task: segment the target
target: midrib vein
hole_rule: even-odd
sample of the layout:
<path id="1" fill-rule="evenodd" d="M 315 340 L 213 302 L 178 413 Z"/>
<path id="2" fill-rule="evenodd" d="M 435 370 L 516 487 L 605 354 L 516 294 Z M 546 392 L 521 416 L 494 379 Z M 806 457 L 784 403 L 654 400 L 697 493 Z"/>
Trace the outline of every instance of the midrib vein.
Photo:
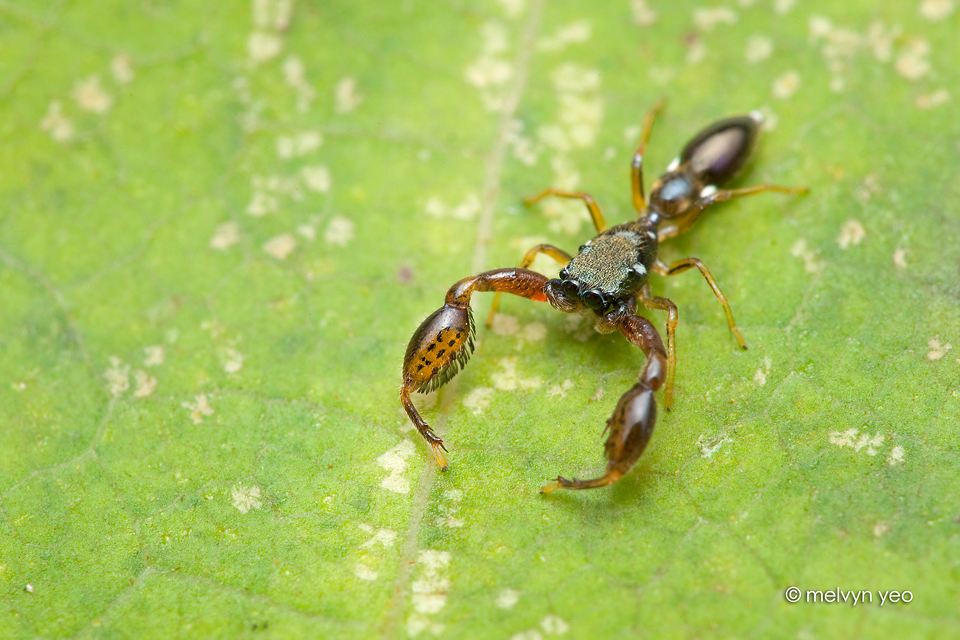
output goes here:
<path id="1" fill-rule="evenodd" d="M 494 144 L 486 163 L 482 202 L 471 266 L 471 273 L 478 273 L 486 267 L 487 250 L 492 238 L 493 221 L 499 196 L 502 168 L 509 144 L 508 135 L 521 97 L 525 89 L 531 56 L 535 47 L 536 36 L 545 0 L 533 0 L 529 6 L 529 11 L 523 29 L 514 66 L 514 82 L 508 95 Z M 416 554 L 418 550 L 418 539 L 433 484 L 436 478 L 437 468 L 431 459 L 425 465 L 420 475 L 414 494 L 409 524 L 404 534 L 397 576 L 394 583 L 394 592 L 387 606 L 382 638 L 389 640 L 397 639 L 410 590 L 410 582 Z M 452 398 L 445 398 L 439 408 L 435 422 L 440 432 L 446 423 Z"/>

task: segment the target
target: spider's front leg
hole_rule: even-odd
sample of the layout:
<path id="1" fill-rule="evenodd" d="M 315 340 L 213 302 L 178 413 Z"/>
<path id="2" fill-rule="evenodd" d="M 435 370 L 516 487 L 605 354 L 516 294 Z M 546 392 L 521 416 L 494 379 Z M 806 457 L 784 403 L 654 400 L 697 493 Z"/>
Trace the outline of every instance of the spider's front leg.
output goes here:
<path id="1" fill-rule="evenodd" d="M 474 348 L 475 326 L 470 306 L 471 295 L 475 292 L 505 292 L 537 301 L 546 301 L 548 297 L 548 278 L 538 273 L 520 268 L 505 268 L 488 271 L 459 281 L 448 290 L 444 305 L 425 319 L 411 338 L 404 358 L 400 399 L 407 414 L 422 436 L 432 448 L 440 469 L 445 471 L 448 465 L 443 453 L 446 449 L 441 438 L 436 435 L 414 406 L 410 398 L 411 391 L 426 393 L 437 389 L 457 374 L 466 364 Z"/>
<path id="2" fill-rule="evenodd" d="M 560 477 L 542 487 L 541 493 L 549 493 L 559 488 L 572 489 L 585 489 L 602 487 L 612 484 L 622 477 L 636 462 L 644 450 L 651 436 L 656 418 L 656 405 L 653 393 L 663 385 L 667 372 L 667 357 L 662 340 L 655 328 L 647 319 L 625 311 L 617 320 L 617 327 L 628 339 L 645 353 L 648 362 L 640 374 L 636 384 L 623 394 L 607 424 L 609 435 L 605 444 L 605 454 L 608 461 L 606 473 L 601 477 L 588 480 L 568 479 Z"/>

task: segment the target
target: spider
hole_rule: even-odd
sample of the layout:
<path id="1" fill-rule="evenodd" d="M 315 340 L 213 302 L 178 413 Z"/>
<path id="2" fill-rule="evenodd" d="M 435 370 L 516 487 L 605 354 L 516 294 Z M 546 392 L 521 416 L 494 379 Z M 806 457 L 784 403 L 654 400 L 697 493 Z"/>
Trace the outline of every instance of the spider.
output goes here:
<path id="1" fill-rule="evenodd" d="M 718 120 L 695 135 L 652 186 L 648 202 L 644 195 L 642 170 L 643 158 L 656 116 L 664 105 L 662 99 L 645 116 L 640 140 L 631 164 L 632 201 L 638 218 L 609 228 L 599 207 L 588 193 L 550 188 L 524 202 L 528 207 L 548 196 L 583 200 L 598 234 L 580 247 L 575 257 L 554 245 L 540 244 L 527 251 L 518 268 L 499 268 L 460 280 L 448 290 L 444 305 L 426 318 L 412 336 L 403 361 L 400 400 L 408 416 L 431 448 L 442 471 L 447 469 L 446 448 L 411 402 L 410 391 L 429 393 L 446 383 L 464 367 L 474 349 L 475 325 L 470 305 L 473 292 L 496 292 L 487 322 L 490 326 L 503 292 L 550 304 L 559 311 L 593 317 L 595 329 L 602 334 L 618 330 L 647 356 L 637 382 L 621 396 L 605 428 L 609 433 L 605 444 L 606 472 L 600 477 L 584 480 L 559 477 L 541 488 L 543 494 L 559 489 L 586 489 L 607 486 L 620 479 L 637 461 L 651 437 L 657 413 L 654 392 L 664 386 L 664 407 L 671 408 L 676 364 L 675 333 L 678 320 L 677 307 L 671 300 L 651 294 L 648 278 L 651 271 L 668 277 L 696 267 L 710 286 L 725 312 L 729 328 L 741 348 L 747 348 L 726 298 L 706 265 L 697 258 L 685 258 L 668 265 L 657 258 L 658 244 L 689 229 L 707 207 L 713 203 L 769 191 L 796 194 L 808 189 L 764 184 L 729 190 L 722 187 L 744 167 L 753 149 L 762 120 L 760 112 Z M 636 313 L 638 303 L 649 309 L 667 311 L 667 346 L 651 322 Z M 527 269 L 541 252 L 564 265 L 554 280 Z"/>

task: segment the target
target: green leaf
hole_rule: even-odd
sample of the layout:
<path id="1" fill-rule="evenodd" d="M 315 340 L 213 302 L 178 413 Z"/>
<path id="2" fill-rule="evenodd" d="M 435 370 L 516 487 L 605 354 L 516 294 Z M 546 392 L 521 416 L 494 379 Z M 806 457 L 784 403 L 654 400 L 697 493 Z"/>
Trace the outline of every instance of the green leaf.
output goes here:
<path id="1" fill-rule="evenodd" d="M 738 2 L 712 8 L 689 2 L 298 2 L 257 0 L 250 5 L 98 2 L 0 3 L 0 136 L 0 564 L 0 637 L 618 638 L 623 637 L 948 637 L 960 634 L 960 504 L 958 275 L 960 216 L 957 16 L 955 2 Z M 750 348 L 739 351 L 712 292 L 696 273 L 653 279 L 654 291 L 679 305 L 677 383 L 673 411 L 661 411 L 650 446 L 630 474 L 607 490 L 537 494 L 556 475 L 587 477 L 604 469 L 602 426 L 642 365 L 642 355 L 619 336 L 594 334 L 589 324 L 527 300 L 506 298 L 494 329 L 479 326 L 477 352 L 458 378 L 425 400 L 424 413 L 449 448 L 450 471 L 442 474 L 396 401 L 406 341 L 456 280 L 479 271 L 514 264 L 538 241 L 574 250 L 593 234 L 583 204 L 553 199 L 526 210 L 520 201 L 551 185 L 590 191 L 612 224 L 630 219 L 629 164 L 643 115 L 661 96 L 667 99 L 645 158 L 647 187 L 693 133 L 722 116 L 760 108 L 768 123 L 759 151 L 739 184 L 805 185 L 808 196 L 765 194 L 713 206 L 690 232 L 661 246 L 663 260 L 699 256 L 723 288 Z M 869 592 L 872 602 L 812 603 L 829 590 Z M 490 297 L 477 295 L 474 313 L 485 318 Z M 557 264 L 540 258 L 533 266 L 555 275 Z M 892 602 L 888 591 L 910 592 L 911 602 Z M 801 589 L 801 603 L 786 601 L 789 586 Z"/>

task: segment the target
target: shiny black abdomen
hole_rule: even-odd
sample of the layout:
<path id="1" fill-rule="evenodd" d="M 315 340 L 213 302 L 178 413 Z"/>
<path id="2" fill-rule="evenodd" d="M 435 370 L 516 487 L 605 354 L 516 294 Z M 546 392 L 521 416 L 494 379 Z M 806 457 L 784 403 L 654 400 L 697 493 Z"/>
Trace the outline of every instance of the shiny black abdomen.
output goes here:
<path id="1" fill-rule="evenodd" d="M 718 121 L 698 133 L 684 148 L 680 157 L 680 166 L 687 165 L 695 178 L 704 185 L 721 186 L 737 174 L 746 163 L 752 151 L 758 132 L 757 120 L 750 116 L 735 116 Z"/>

